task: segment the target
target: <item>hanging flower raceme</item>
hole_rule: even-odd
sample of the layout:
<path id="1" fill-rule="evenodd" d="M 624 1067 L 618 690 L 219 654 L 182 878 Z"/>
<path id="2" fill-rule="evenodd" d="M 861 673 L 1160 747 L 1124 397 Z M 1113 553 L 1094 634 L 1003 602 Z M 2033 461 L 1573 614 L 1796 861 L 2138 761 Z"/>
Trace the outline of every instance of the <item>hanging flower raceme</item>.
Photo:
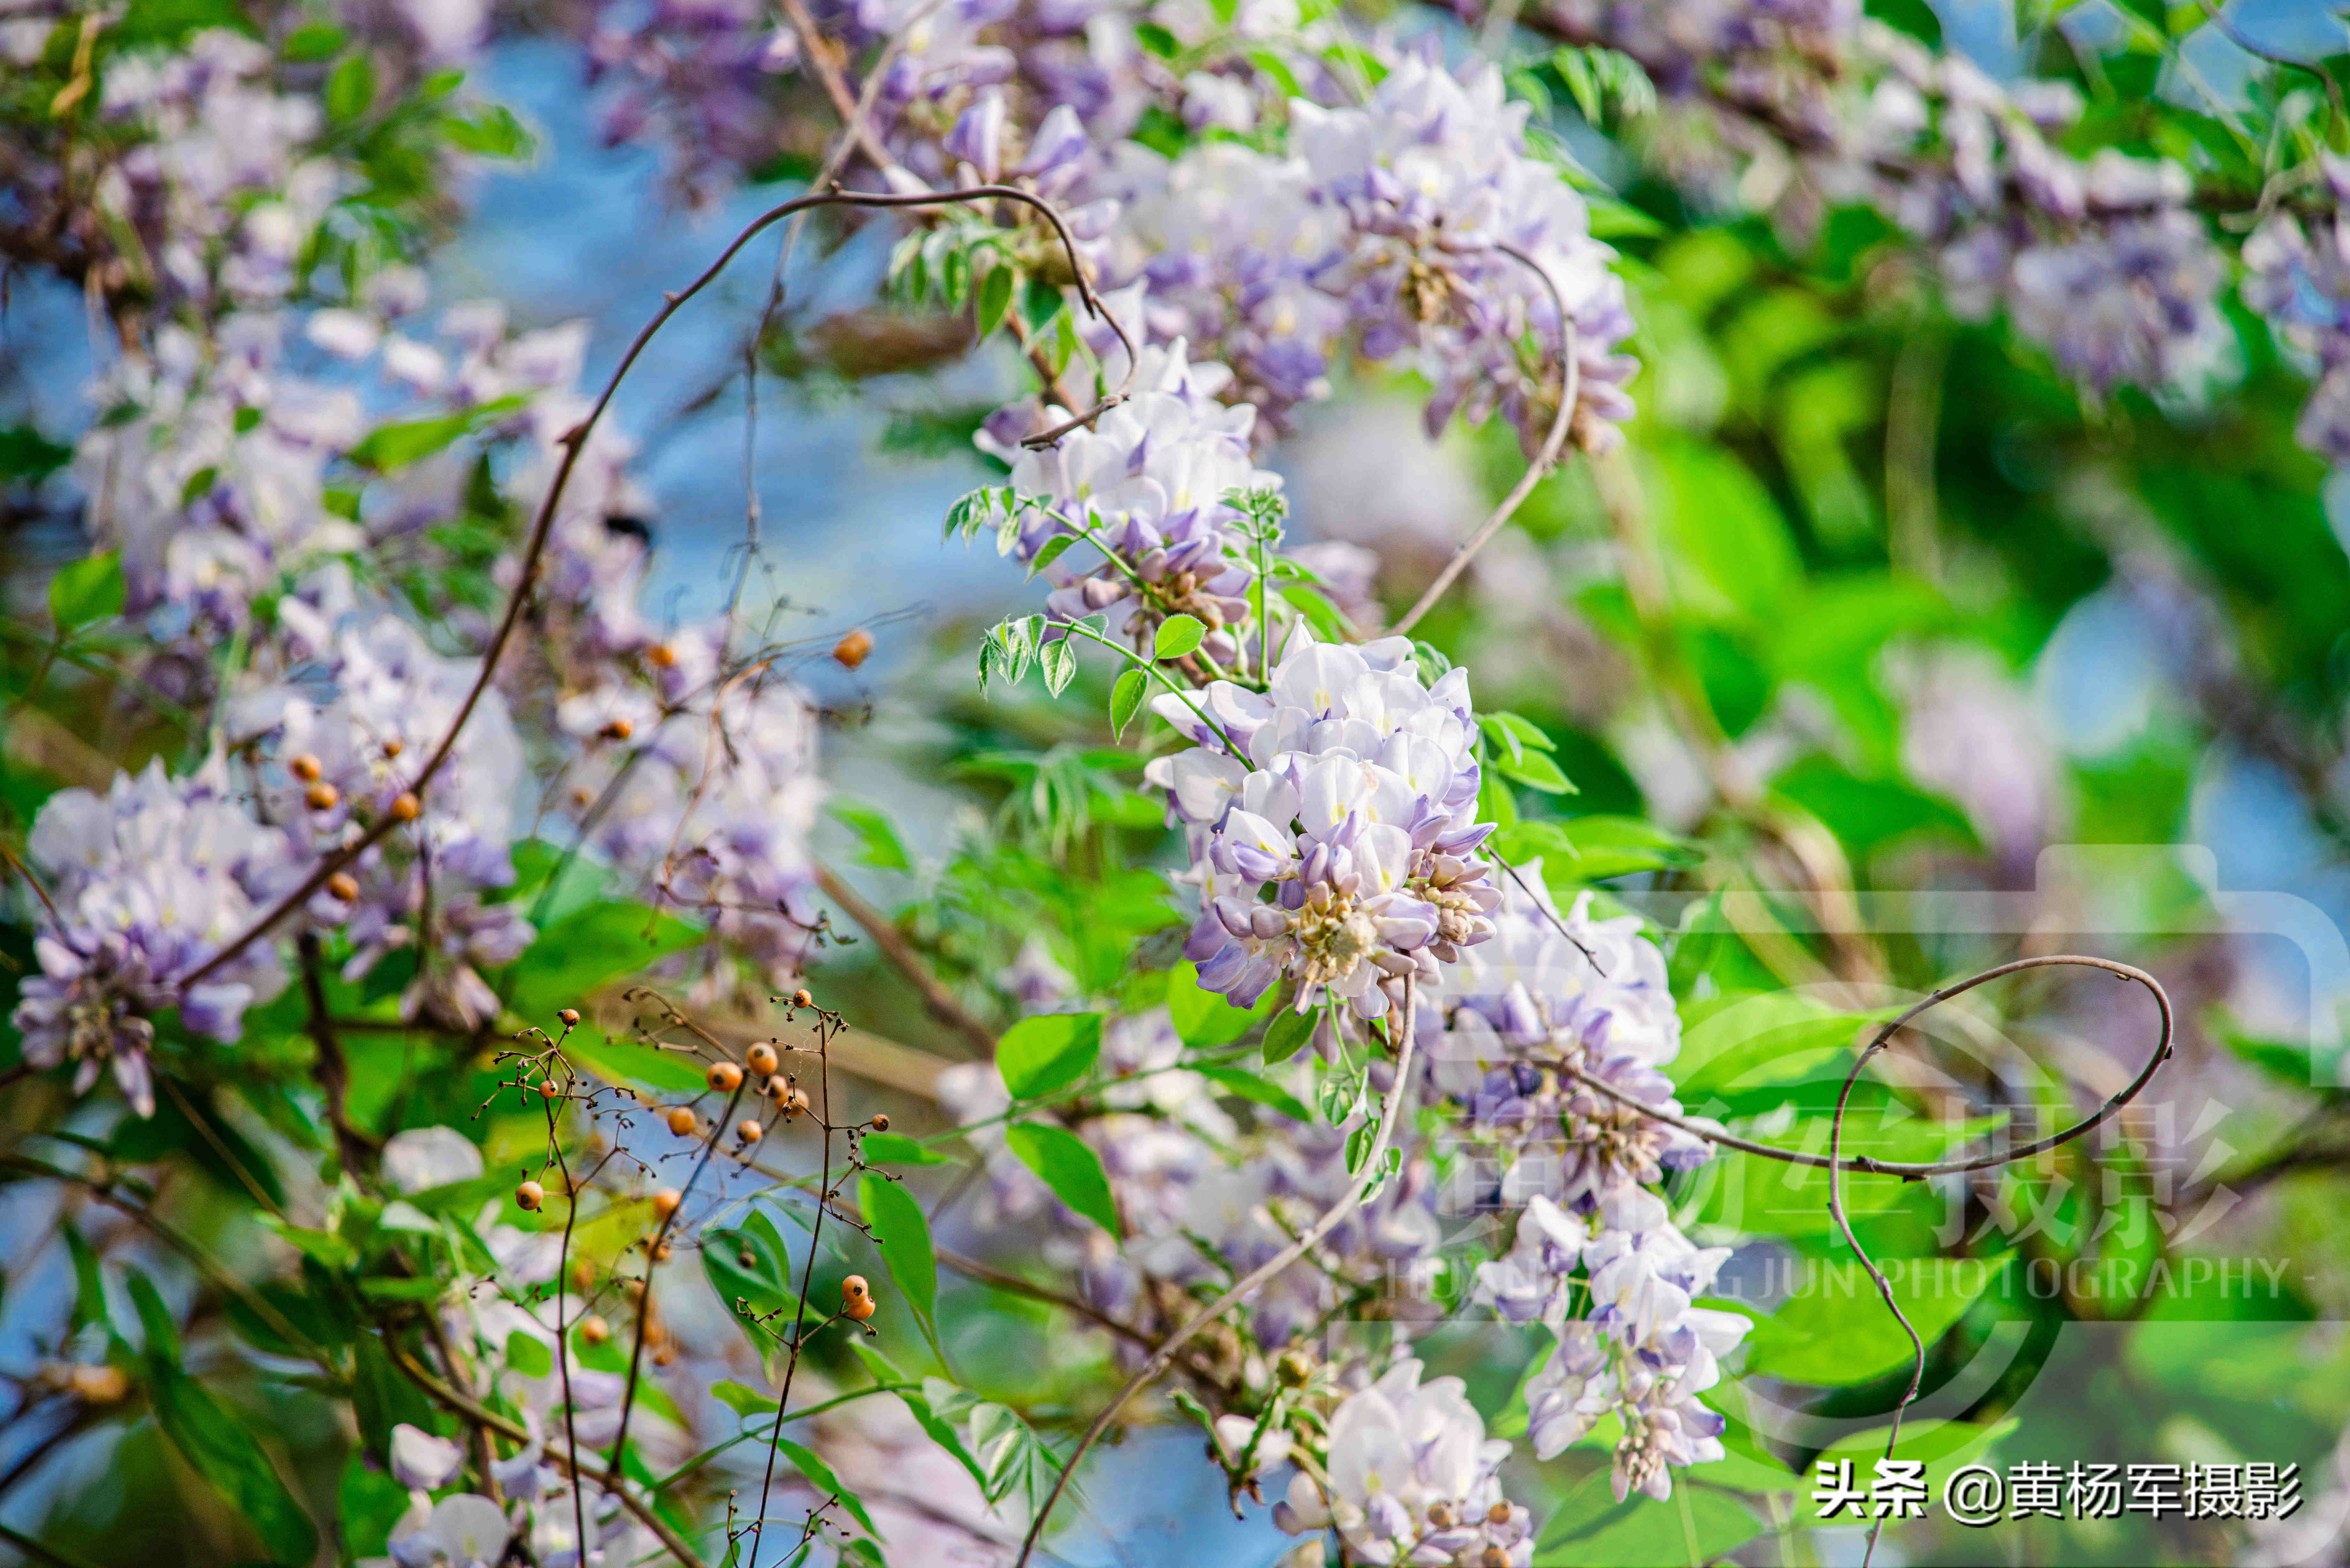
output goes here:
<path id="1" fill-rule="evenodd" d="M 1580 382 L 1574 435 L 1586 449 L 1608 446 L 1632 406 L 1621 389 L 1637 364 L 1611 350 L 1633 329 L 1620 281 L 1609 270 L 1612 250 L 1591 238 L 1587 209 L 1556 166 L 1527 156 L 1524 130 L 1528 105 L 1506 102 L 1500 71 L 1489 67 L 1463 83 L 1426 57 L 1401 60 L 1363 106 L 1328 110 L 1300 99 L 1292 105 L 1295 147 L 1308 167 L 1314 199 L 1345 214 L 1346 234 L 1321 286 L 1347 303 L 1367 355 L 1380 359 L 1414 348 L 1437 389 L 1425 415 L 1432 435 L 1459 410 L 1478 423 L 1497 407 L 1518 429 L 1527 452 L 1538 449 L 1555 412 L 1564 341 L 1555 286 L 1574 331 Z M 1529 337 L 1540 347 L 1531 359 L 1521 349 Z"/>
<path id="2" fill-rule="evenodd" d="M 1723 1418 L 1696 1397 L 1721 1380 L 1720 1360 L 1742 1341 L 1750 1323 L 1742 1314 L 1692 1305 L 1709 1289 L 1729 1249 L 1695 1247 L 1669 1220 L 1663 1201 L 1651 1192 L 1627 1189 L 1589 1217 L 1573 1216 L 1537 1195 L 1520 1220 L 1512 1253 L 1478 1270 L 1478 1295 L 1514 1320 L 1547 1322 L 1558 1339 L 1549 1361 L 1527 1384 L 1530 1433 L 1537 1458 L 1548 1459 L 1580 1439 L 1608 1414 L 1619 1417 L 1622 1433 L 1614 1454 L 1613 1485 L 1619 1501 L 1636 1490 L 1660 1500 L 1670 1496 L 1670 1469 L 1722 1459 Z M 1586 1293 L 1592 1309 L 1584 1319 L 1568 1317 L 1573 1301 Z M 1578 1262 L 1586 1272 L 1580 1292 L 1571 1281 Z"/>
<path id="3" fill-rule="evenodd" d="M 1394 637 L 1357 647 L 1316 642 L 1298 627 L 1263 695 L 1226 681 L 1157 698 L 1153 710 L 1199 743 L 1194 749 L 1151 761 L 1144 774 L 1189 829 L 1203 908 L 1186 947 L 1204 986 L 1249 1006 L 1284 975 L 1295 981 L 1300 1012 L 1329 993 L 1368 1019 L 1399 1002 L 1406 976 L 1437 982 L 1440 965 L 1493 933 L 1490 915 L 1503 901 L 1476 850 L 1492 829 L 1474 815 L 1480 779 L 1466 672 L 1456 668 L 1430 687 L 1422 683 L 1410 640 Z"/>
<path id="4" fill-rule="evenodd" d="M 1277 489 L 1279 477 L 1253 465 L 1249 439 L 1255 410 L 1217 401 L 1232 375 L 1221 363 L 1193 363 L 1182 341 L 1140 349 L 1133 397 L 1089 426 L 1070 431 L 1052 447 L 1026 452 L 1015 445 L 1033 416 L 1030 405 L 1015 405 L 982 434 L 981 446 L 1014 462 L 1011 489 L 1027 505 L 1010 549 L 1024 561 L 1033 561 L 1056 539 L 1083 540 L 1057 546 L 1055 556 L 1079 565 L 1053 568 L 1057 587 L 1047 599 L 1048 613 L 1064 621 L 1130 608 L 1124 631 L 1140 644 L 1165 617 L 1190 613 L 1210 628 L 1207 654 L 1227 667 L 1241 651 L 1230 630 L 1248 615 L 1250 577 L 1235 526 L 1243 515 L 1227 499 L 1234 493 Z M 1052 405 L 1040 417 L 1050 425 L 1065 421 L 1069 411 Z M 1132 310 L 1132 296 L 1109 302 L 1112 309 Z"/>
<path id="5" fill-rule="evenodd" d="M 1493 918 L 1496 938 L 1467 953 L 1428 999 L 1443 1026 L 1423 1032 L 1434 1084 L 1465 1109 L 1470 1138 L 1492 1147 L 1503 1159 L 1499 1199 L 1513 1206 L 1538 1193 L 1585 1214 L 1619 1192 L 1654 1183 L 1668 1170 L 1689 1168 L 1711 1158 L 1711 1146 L 1695 1135 L 1656 1119 L 1572 1075 L 1582 1073 L 1638 1104 L 1675 1116 L 1681 1111 L 1661 1066 L 1679 1053 L 1679 1034 L 1661 952 L 1642 932 L 1638 917 L 1591 919 L 1592 894 L 1584 892 L 1564 918 L 1552 906 L 1538 858 L 1521 865 Z"/>
<path id="6" fill-rule="evenodd" d="M 170 779 L 158 761 L 139 775 L 120 774 L 105 795 L 85 789 L 62 790 L 46 801 L 28 836 L 28 859 L 48 889 L 55 921 L 35 940 L 40 974 L 25 979 L 12 1023 L 22 1034 L 25 1060 L 39 1068 L 77 1062 L 76 1093 L 86 1092 L 109 1066 L 123 1095 L 143 1117 L 154 1110 L 151 1054 L 155 1015 L 176 1005 L 182 1024 L 192 1033 L 224 1042 L 238 1038 L 245 1008 L 278 994 L 286 979 L 272 948 L 257 941 L 194 986 L 182 983 L 246 926 L 285 877 L 290 859 L 283 835 L 258 823 L 230 796 L 225 765 L 217 757 L 189 777 Z"/>
<path id="7" fill-rule="evenodd" d="M 1457 1376 L 1420 1381 L 1421 1362 L 1407 1358 L 1343 1401 L 1330 1417 L 1323 1483 L 1299 1469 L 1275 1512 L 1276 1524 L 1293 1535 L 1336 1528 L 1353 1561 L 1379 1564 L 1491 1563 L 1503 1568 L 1524 1568 L 1532 1563 L 1533 1535 L 1529 1511 L 1504 1499 L 1496 1471 L 1512 1445 L 1486 1438 L 1483 1419 L 1468 1401 Z"/>
<path id="8" fill-rule="evenodd" d="M 2269 319 L 2272 327 L 2294 352 L 2304 357 L 2317 384 L 2295 430 L 2302 445 L 2335 463 L 2350 460 L 2350 237 L 2339 214 L 2330 222 L 2312 220 L 2306 230 L 2293 214 L 2281 213 L 2265 221 L 2244 243 L 2243 256 L 2248 274 L 2241 289 L 2246 303 Z M 2321 152 L 2317 161 L 2329 195 L 2337 204 L 2350 201 L 2350 160 Z"/>

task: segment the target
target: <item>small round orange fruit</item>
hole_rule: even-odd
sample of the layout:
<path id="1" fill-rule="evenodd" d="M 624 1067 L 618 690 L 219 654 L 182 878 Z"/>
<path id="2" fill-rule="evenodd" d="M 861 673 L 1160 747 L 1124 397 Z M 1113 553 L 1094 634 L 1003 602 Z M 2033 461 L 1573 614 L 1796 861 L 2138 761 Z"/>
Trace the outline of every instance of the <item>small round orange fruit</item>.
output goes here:
<path id="1" fill-rule="evenodd" d="M 578 1324 L 578 1332 L 583 1343 L 592 1346 L 605 1343 L 612 1336 L 609 1325 L 602 1316 L 591 1314 Z"/>
<path id="2" fill-rule="evenodd" d="M 869 1319 L 874 1314 L 875 1306 L 867 1280 L 862 1275 L 851 1274 L 844 1279 L 842 1285 L 842 1315 L 860 1323 Z"/>
<path id="3" fill-rule="evenodd" d="M 550 1100 L 558 1096 L 561 1092 L 552 1079 L 541 1082 L 539 1091 L 543 1098 Z"/>
<path id="4" fill-rule="evenodd" d="M 340 801 L 339 790 L 330 783 L 321 781 L 311 784 L 305 794 L 306 804 L 313 809 L 322 811 L 330 809 Z"/>
<path id="5" fill-rule="evenodd" d="M 889 1117 L 885 1114 L 878 1114 L 871 1118 L 871 1126 L 874 1130 L 885 1132 L 889 1129 L 890 1123 Z"/>
<path id="6" fill-rule="evenodd" d="M 773 1075 L 779 1066 L 778 1055 L 774 1046 L 764 1042 L 759 1042 L 750 1046 L 745 1054 L 745 1063 L 752 1075 L 764 1077 Z"/>
<path id="7" fill-rule="evenodd" d="M 664 1189 L 654 1194 L 652 1201 L 655 1211 L 665 1218 L 674 1214 L 682 1203 L 682 1194 L 676 1189 Z"/>
<path id="8" fill-rule="evenodd" d="M 421 815 L 421 803 L 413 792 L 403 792 L 393 800 L 390 808 L 390 814 L 397 822 L 414 822 Z"/>
<path id="9" fill-rule="evenodd" d="M 711 1088 L 722 1092 L 732 1093 L 743 1084 L 743 1072 L 741 1067 L 732 1062 L 721 1061 L 711 1065 L 706 1075 L 706 1081 Z"/>
<path id="10" fill-rule="evenodd" d="M 868 631 L 857 628 L 841 638 L 833 650 L 833 658 L 845 668 L 853 670 L 860 666 L 872 651 L 875 641 Z"/>
<path id="11" fill-rule="evenodd" d="M 794 993 L 791 1003 L 795 1007 L 812 1007 L 814 1003 L 811 992 L 806 989 L 800 989 Z"/>
<path id="12" fill-rule="evenodd" d="M 755 1119 L 746 1118 L 739 1124 L 737 1131 L 742 1141 L 747 1144 L 757 1142 L 764 1135 L 764 1128 L 761 1123 Z"/>
<path id="13" fill-rule="evenodd" d="M 396 758 L 404 751 L 404 742 L 397 736 L 385 738 L 381 744 L 382 755 L 388 759 Z"/>
<path id="14" fill-rule="evenodd" d="M 633 732 L 632 722 L 624 718 L 615 718 L 602 727 L 599 732 L 602 739 L 619 742 L 624 742 L 629 739 Z"/>
<path id="15" fill-rule="evenodd" d="M 648 662 L 659 669 L 669 669 L 676 663 L 676 653 L 665 644 L 657 644 L 648 649 L 646 656 Z"/>
<path id="16" fill-rule="evenodd" d="M 339 871 L 331 875 L 327 880 L 326 888 L 335 898 L 347 903 L 355 901 L 360 893 L 359 886 L 356 879 L 348 873 Z"/>
<path id="17" fill-rule="evenodd" d="M 577 1009 L 565 1008 L 558 1011 L 558 1019 L 567 1028 L 575 1027 L 580 1023 L 581 1015 Z"/>
<path id="18" fill-rule="evenodd" d="M 288 763 L 288 771 L 297 779 L 307 784 L 317 781 L 322 775 L 322 764 L 315 755 L 306 753 L 296 755 Z"/>
<path id="19" fill-rule="evenodd" d="M 696 1113 L 688 1106 L 680 1106 L 671 1108 L 667 1115 L 667 1125 L 673 1135 L 683 1137 L 691 1136 L 698 1130 L 699 1121 Z"/>
<path id="20" fill-rule="evenodd" d="M 537 1211 L 542 1208 L 545 1193 L 542 1186 L 538 1181 L 527 1179 L 520 1183 L 515 1192 L 515 1201 L 524 1210 Z"/>

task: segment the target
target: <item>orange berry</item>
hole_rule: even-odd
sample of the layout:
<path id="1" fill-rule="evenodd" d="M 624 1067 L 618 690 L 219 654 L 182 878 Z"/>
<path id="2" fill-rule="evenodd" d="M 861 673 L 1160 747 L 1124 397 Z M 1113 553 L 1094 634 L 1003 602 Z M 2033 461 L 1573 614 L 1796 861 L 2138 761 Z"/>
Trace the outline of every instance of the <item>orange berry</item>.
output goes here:
<path id="1" fill-rule="evenodd" d="M 794 1007 L 811 1007 L 815 1004 L 810 992 L 805 989 L 795 992 L 792 1001 Z"/>
<path id="2" fill-rule="evenodd" d="M 558 1096 L 560 1091 L 556 1084 L 551 1080 L 542 1081 L 539 1086 L 539 1091 L 543 1098 L 550 1100 Z"/>
<path id="3" fill-rule="evenodd" d="M 627 741 L 632 735 L 632 724 L 626 718 L 616 718 L 602 727 L 599 733 L 602 738 L 613 741 Z"/>
<path id="4" fill-rule="evenodd" d="M 570 1008 L 565 1008 L 558 1011 L 558 1019 L 567 1028 L 575 1027 L 580 1023 L 581 1015 L 577 1010 Z"/>
<path id="5" fill-rule="evenodd" d="M 869 655 L 874 646 L 874 639 L 868 632 L 861 628 L 851 631 L 839 639 L 833 651 L 833 657 L 843 667 L 853 670 L 861 665 Z"/>
<path id="6" fill-rule="evenodd" d="M 878 1114 L 871 1118 L 871 1126 L 874 1130 L 886 1132 L 889 1128 L 890 1124 L 889 1117 L 885 1114 Z"/>
<path id="7" fill-rule="evenodd" d="M 861 1275 L 850 1274 L 842 1282 L 843 1315 L 854 1321 L 863 1322 L 873 1316 L 875 1306 L 867 1280 Z"/>
<path id="8" fill-rule="evenodd" d="M 421 800 L 411 792 L 404 792 L 394 799 L 390 808 L 390 814 L 397 822 L 411 822 L 416 820 L 421 814 Z"/>
<path id="9" fill-rule="evenodd" d="M 331 808 L 340 801 L 339 790 L 330 783 L 322 781 L 311 784 L 305 794 L 306 804 L 315 810 L 324 811 Z"/>
<path id="10" fill-rule="evenodd" d="M 671 1244 L 664 1241 L 653 1249 L 652 1260 L 657 1262 L 668 1261 L 671 1254 Z"/>
<path id="11" fill-rule="evenodd" d="M 657 669 L 669 669 L 676 663 L 676 656 L 673 650 L 664 644 L 656 644 L 646 652 L 646 659 Z"/>
<path id="12" fill-rule="evenodd" d="M 673 1135 L 680 1137 L 692 1136 L 698 1128 L 699 1123 L 697 1114 L 689 1107 L 681 1106 L 671 1108 L 667 1116 L 667 1125 Z"/>
<path id="13" fill-rule="evenodd" d="M 333 898 L 347 903 L 355 901 L 359 896 L 359 885 L 354 877 L 344 872 L 336 872 L 328 878 L 326 888 Z"/>
<path id="14" fill-rule="evenodd" d="M 706 1080 L 711 1089 L 731 1094 L 742 1085 L 743 1075 L 742 1068 L 732 1062 L 723 1061 L 712 1064 L 706 1075 Z"/>
<path id="15" fill-rule="evenodd" d="M 397 736 L 385 739 L 381 745 L 381 753 L 387 759 L 399 757 L 404 749 L 404 742 Z"/>
<path id="16" fill-rule="evenodd" d="M 745 1064 L 753 1075 L 764 1077 L 773 1075 L 778 1068 L 779 1059 L 775 1047 L 764 1042 L 759 1042 L 750 1046 L 746 1052 Z"/>
<path id="17" fill-rule="evenodd" d="M 129 1384 L 126 1375 L 117 1367 L 103 1364 L 75 1365 L 68 1377 L 73 1393 L 86 1403 L 93 1405 L 109 1405 L 119 1402 L 128 1396 Z"/>
<path id="18" fill-rule="evenodd" d="M 737 1131 L 742 1141 L 747 1144 L 758 1141 L 764 1135 L 764 1128 L 761 1123 L 754 1119 L 746 1118 L 739 1124 Z"/>
<path id="19" fill-rule="evenodd" d="M 581 1321 L 578 1326 L 578 1332 L 583 1342 L 591 1346 L 604 1343 L 610 1338 L 611 1333 L 608 1324 L 600 1315 L 591 1314 Z"/>
<path id="20" fill-rule="evenodd" d="M 529 1211 L 536 1211 L 541 1209 L 545 1197 L 543 1186 L 536 1180 L 525 1180 L 516 1188 L 515 1199 L 519 1207 Z"/>
<path id="21" fill-rule="evenodd" d="M 288 763 L 288 770 L 296 778 L 305 783 L 314 782 L 321 778 L 322 765 L 315 755 L 307 753 L 296 755 Z"/>
<path id="22" fill-rule="evenodd" d="M 653 1196 L 652 1204 L 656 1212 L 665 1218 L 675 1213 L 682 1202 L 682 1194 L 676 1189 L 663 1189 Z"/>

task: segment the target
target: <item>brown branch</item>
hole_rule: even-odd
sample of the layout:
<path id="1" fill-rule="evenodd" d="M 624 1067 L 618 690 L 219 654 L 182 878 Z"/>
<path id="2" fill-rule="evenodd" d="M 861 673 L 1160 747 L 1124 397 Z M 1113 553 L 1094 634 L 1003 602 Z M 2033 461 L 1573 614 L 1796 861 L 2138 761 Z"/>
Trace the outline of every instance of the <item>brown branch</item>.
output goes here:
<path id="1" fill-rule="evenodd" d="M 320 1088 L 343 1172 L 357 1178 L 364 1171 L 378 1151 L 379 1145 L 349 1122 L 347 1106 L 350 1070 L 331 1023 L 320 970 L 321 945 L 316 932 L 305 930 L 296 939 L 311 1033 L 317 1048 L 312 1073 Z"/>
<path id="2" fill-rule="evenodd" d="M 1090 316 L 1106 320 L 1128 354 L 1126 382 L 1087 412 L 1025 440 L 1030 447 L 1048 446 L 1076 428 L 1088 426 L 1126 400 L 1139 359 L 1123 327 L 1101 303 L 1087 279 L 1074 239 L 1055 207 L 1032 193 L 1008 185 L 988 184 L 948 192 L 899 194 L 829 190 L 807 193 L 766 210 L 740 231 L 710 265 L 683 289 L 665 296 L 664 303 L 632 340 L 587 415 L 557 441 L 564 451 L 522 553 L 517 580 L 484 655 L 481 669 L 444 733 L 408 788 L 419 799 L 452 754 L 457 740 L 486 691 L 529 601 L 562 494 L 593 430 L 646 347 L 683 305 L 709 287 L 753 237 L 798 212 L 829 206 L 892 209 L 1005 201 L 1026 204 L 1049 222 L 1067 254 L 1082 301 Z M 177 984 L 183 991 L 209 977 L 302 907 L 332 875 L 384 839 L 400 820 L 388 811 L 356 839 L 323 857 L 303 881 Z"/>
<path id="3" fill-rule="evenodd" d="M 844 910 L 873 940 L 881 952 L 920 993 L 931 1014 L 964 1036 L 986 1060 L 993 1057 L 996 1044 L 993 1033 L 967 1011 L 930 971 L 920 954 L 899 929 L 827 867 L 818 862 L 816 871 L 820 889 Z"/>

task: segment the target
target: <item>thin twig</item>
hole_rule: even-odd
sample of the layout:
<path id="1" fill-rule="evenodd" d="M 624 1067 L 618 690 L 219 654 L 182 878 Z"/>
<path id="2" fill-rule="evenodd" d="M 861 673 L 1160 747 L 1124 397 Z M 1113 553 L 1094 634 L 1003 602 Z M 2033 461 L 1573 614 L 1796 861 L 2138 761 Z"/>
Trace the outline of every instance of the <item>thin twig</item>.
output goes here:
<path id="1" fill-rule="evenodd" d="M 1415 983 L 1407 976 L 1401 1006 L 1401 1030 L 1394 1078 L 1378 1134 L 1359 1173 L 1345 1193 L 1313 1227 L 1190 1319 L 1157 1348 L 1091 1423 L 1064 1463 L 1055 1483 L 1029 1528 L 1013 1568 L 1026 1568 L 1051 1512 L 1066 1490 L 1083 1457 L 1102 1436 L 1117 1415 L 1139 1390 L 1163 1371 L 1178 1351 L 1202 1329 L 1295 1262 L 1357 1210 L 1365 1192 L 1378 1177 L 1412 1089 L 1410 1082 L 1415 1045 Z"/>
<path id="2" fill-rule="evenodd" d="M 894 924 L 864 899 L 832 869 L 819 863 L 815 867 L 820 890 L 836 903 L 871 938 L 884 955 L 920 992 L 932 1015 L 962 1034 L 986 1060 L 994 1057 L 995 1035 L 964 1008 L 927 967 L 920 956 Z"/>
<path id="3" fill-rule="evenodd" d="M 1557 463 L 1570 429 L 1579 392 L 1578 337 L 1557 285 L 1546 270 L 1518 248 L 1503 243 L 1495 248 L 1534 271 L 1554 300 L 1562 333 L 1562 385 L 1559 406 L 1540 451 L 1512 489 L 1477 531 L 1454 550 L 1444 567 L 1410 608 L 1391 629 L 1390 635 L 1406 635 L 1431 607 Z"/>
<path id="4" fill-rule="evenodd" d="M 587 415 L 557 441 L 563 453 L 523 550 L 517 579 L 483 658 L 480 670 L 440 741 L 408 787 L 419 799 L 452 754 L 457 741 L 487 690 L 530 599 L 561 496 L 592 431 L 646 347 L 679 309 L 716 280 L 743 246 L 764 230 L 798 212 L 828 205 L 888 209 L 1011 201 L 1035 209 L 1052 225 L 1068 255 L 1081 299 L 1089 315 L 1107 322 L 1128 352 L 1127 381 L 1090 410 L 1026 440 L 1029 447 L 1048 446 L 1075 429 L 1088 426 L 1126 400 L 1139 358 L 1122 325 L 1102 305 L 1087 278 L 1073 236 L 1056 209 L 1040 197 L 1010 185 L 990 184 L 948 192 L 899 194 L 829 190 L 806 193 L 762 213 L 739 232 L 707 269 L 683 289 L 671 294 L 629 345 Z M 349 864 L 387 836 L 400 820 L 387 810 L 365 831 L 338 850 L 322 857 L 309 875 L 260 917 L 177 983 L 182 992 L 209 977 L 302 907 L 336 871 Z"/>

